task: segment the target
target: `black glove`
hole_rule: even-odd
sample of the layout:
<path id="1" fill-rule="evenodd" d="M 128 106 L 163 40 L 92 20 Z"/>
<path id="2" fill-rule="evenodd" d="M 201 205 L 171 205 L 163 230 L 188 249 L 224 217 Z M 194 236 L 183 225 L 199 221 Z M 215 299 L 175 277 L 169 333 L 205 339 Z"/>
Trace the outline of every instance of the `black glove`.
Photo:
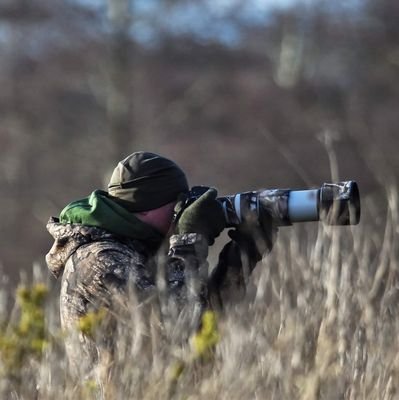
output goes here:
<path id="1" fill-rule="evenodd" d="M 213 188 L 209 188 L 207 191 L 195 200 L 185 209 L 181 210 L 185 199 L 178 201 L 174 212 L 179 216 L 176 222 L 175 232 L 180 234 L 185 233 L 198 233 L 204 235 L 208 241 L 209 246 L 213 244 L 217 235 L 218 237 L 225 227 L 226 223 L 222 205 L 216 200 L 217 196 L 217 191 Z"/>
<path id="2" fill-rule="evenodd" d="M 272 249 L 278 230 L 277 226 L 274 225 L 270 214 L 264 210 L 261 215 L 260 215 L 255 218 L 255 216 L 250 217 L 239 225 L 235 229 L 228 232 L 229 237 L 239 245 L 240 249 L 246 252 L 251 259 L 257 262 L 262 258 L 263 254 L 270 252 Z"/>

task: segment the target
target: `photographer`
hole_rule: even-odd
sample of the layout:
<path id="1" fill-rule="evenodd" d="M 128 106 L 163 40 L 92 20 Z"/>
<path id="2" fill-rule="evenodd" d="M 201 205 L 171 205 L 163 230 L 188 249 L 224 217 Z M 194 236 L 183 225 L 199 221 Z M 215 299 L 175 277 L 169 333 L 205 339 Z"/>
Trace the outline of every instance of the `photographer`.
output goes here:
<path id="1" fill-rule="evenodd" d="M 225 228 L 225 216 L 217 195 L 216 189 L 210 188 L 196 199 L 190 199 L 190 192 L 185 174 L 174 162 L 158 155 L 146 152 L 136 152 L 119 162 L 113 173 L 106 191 L 96 190 L 88 197 L 71 203 L 63 209 L 59 217 L 50 219 L 47 228 L 56 241 L 46 257 L 48 267 L 57 278 L 62 276 L 60 302 L 61 323 L 64 330 L 71 333 L 66 340 L 67 353 L 77 372 L 87 373 L 93 364 L 101 361 L 105 354 L 112 359 L 115 323 L 132 315 L 127 312 L 132 296 L 140 303 L 156 298 L 161 310 L 161 319 L 166 325 L 173 326 L 185 315 L 190 317 L 186 333 L 181 336 L 188 337 L 198 326 L 200 316 L 204 309 L 211 307 L 221 309 L 245 292 L 245 279 L 265 252 L 272 248 L 272 230 L 267 221 L 247 223 L 229 231 L 230 241 L 224 246 L 216 266 L 209 276 L 207 260 L 208 248 Z M 104 334 L 99 341 L 83 330 L 76 333 L 76 328 L 83 317 L 100 310 L 106 310 Z"/>

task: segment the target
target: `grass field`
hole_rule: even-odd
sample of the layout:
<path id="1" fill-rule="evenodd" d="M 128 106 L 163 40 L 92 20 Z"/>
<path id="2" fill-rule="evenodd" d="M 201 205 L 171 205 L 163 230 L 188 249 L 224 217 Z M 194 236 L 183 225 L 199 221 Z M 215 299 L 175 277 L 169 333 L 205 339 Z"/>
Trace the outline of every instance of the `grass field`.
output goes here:
<path id="1" fill-rule="evenodd" d="M 112 376 L 106 376 L 100 384 L 94 380 L 72 381 L 69 377 L 58 317 L 57 290 L 40 267 L 35 267 L 33 284 L 19 289 L 16 302 L 10 314 L 5 303 L 10 296 L 5 285 L 2 289 L 2 320 L 0 342 L 1 365 L 0 398 L 5 399 L 89 399 L 103 396 L 110 399 L 299 399 L 398 399 L 399 365 L 399 320 L 397 316 L 399 309 L 398 269 L 399 265 L 398 191 L 387 188 L 385 217 L 373 215 L 373 206 L 365 207 L 361 224 L 355 227 L 329 227 L 314 223 L 282 229 L 274 249 L 257 268 L 253 276 L 245 299 L 217 317 L 217 326 L 210 325 L 202 337 L 198 337 L 209 351 L 200 351 L 191 345 L 176 347 L 166 337 L 144 330 L 138 318 L 133 326 L 125 330 L 118 340 L 118 352 Z"/>

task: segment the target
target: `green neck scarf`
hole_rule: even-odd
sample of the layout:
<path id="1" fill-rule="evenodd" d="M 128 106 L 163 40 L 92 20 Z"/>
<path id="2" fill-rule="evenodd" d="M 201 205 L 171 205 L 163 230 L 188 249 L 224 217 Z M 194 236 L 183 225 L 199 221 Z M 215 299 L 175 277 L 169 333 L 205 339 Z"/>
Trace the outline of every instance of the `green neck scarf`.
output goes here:
<path id="1" fill-rule="evenodd" d="M 108 193 L 101 190 L 96 190 L 89 196 L 83 199 L 75 201 L 69 204 L 61 211 L 60 218 L 60 222 L 65 223 L 73 223 L 80 224 L 102 228 L 117 235 L 146 242 L 151 248 L 155 248 L 159 246 L 163 239 L 163 235 L 154 228 L 138 219 L 135 215 L 113 201 L 108 197 Z"/>

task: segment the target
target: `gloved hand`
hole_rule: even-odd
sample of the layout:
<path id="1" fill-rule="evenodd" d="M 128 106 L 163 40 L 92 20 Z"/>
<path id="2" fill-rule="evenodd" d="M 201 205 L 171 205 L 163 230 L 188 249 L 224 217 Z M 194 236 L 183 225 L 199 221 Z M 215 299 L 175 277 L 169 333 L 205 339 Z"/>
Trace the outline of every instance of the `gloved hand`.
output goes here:
<path id="1" fill-rule="evenodd" d="M 216 200 L 217 196 L 217 191 L 213 188 L 209 188 L 206 192 L 199 197 L 185 209 L 181 211 L 182 201 L 178 201 L 175 209 L 175 213 L 180 216 L 176 222 L 175 229 L 176 233 L 198 233 L 204 235 L 208 241 L 209 246 L 213 244 L 217 235 L 218 237 L 225 227 L 226 223 L 222 205 Z"/>
<path id="2" fill-rule="evenodd" d="M 278 230 L 277 226 L 274 225 L 270 214 L 265 210 L 263 210 L 262 214 L 257 217 L 250 217 L 239 225 L 235 229 L 228 232 L 229 237 L 238 244 L 241 249 L 247 253 L 250 258 L 256 262 L 260 260 L 264 254 L 270 252 L 272 249 Z"/>

